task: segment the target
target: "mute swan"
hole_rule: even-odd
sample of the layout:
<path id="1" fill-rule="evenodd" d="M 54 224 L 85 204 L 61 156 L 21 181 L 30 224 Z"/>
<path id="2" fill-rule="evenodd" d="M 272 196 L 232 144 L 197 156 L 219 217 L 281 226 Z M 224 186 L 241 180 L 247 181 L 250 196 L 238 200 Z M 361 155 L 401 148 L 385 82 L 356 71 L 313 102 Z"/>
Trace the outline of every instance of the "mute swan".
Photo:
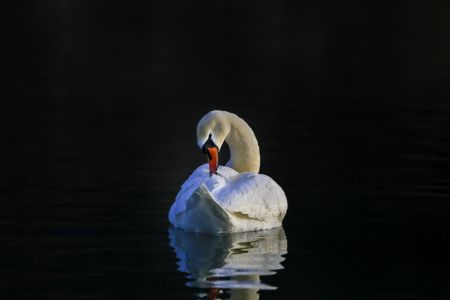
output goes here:
<path id="1" fill-rule="evenodd" d="M 260 158 L 258 142 L 250 126 L 242 119 L 235 114 L 224 111 L 215 110 L 206 114 L 199 122 L 197 126 L 197 143 L 203 153 L 208 155 L 208 163 L 198 167 L 183 184 L 169 212 L 169 221 L 174 227 L 194 232 L 212 232 L 216 233 L 252 231 L 272 228 L 280 226 L 287 210 L 287 201 L 284 191 L 276 182 L 266 175 L 258 174 L 260 166 Z M 218 166 L 218 153 L 225 141 L 230 147 L 230 159 L 225 166 Z"/>

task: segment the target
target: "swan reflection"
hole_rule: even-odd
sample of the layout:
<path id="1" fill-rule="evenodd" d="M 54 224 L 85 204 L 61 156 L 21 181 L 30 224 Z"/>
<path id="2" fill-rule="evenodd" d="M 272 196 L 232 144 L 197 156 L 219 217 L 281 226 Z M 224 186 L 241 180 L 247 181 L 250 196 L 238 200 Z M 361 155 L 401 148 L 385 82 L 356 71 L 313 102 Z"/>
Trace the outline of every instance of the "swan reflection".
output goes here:
<path id="1" fill-rule="evenodd" d="M 193 279 L 186 284 L 191 287 L 208 289 L 207 294 L 203 295 L 209 299 L 216 299 L 223 290 L 228 290 L 229 299 L 259 299 L 258 290 L 263 289 L 269 290 L 277 287 L 262 283 L 259 276 L 275 275 L 275 270 L 283 269 L 281 262 L 285 259 L 283 255 L 287 253 L 287 240 L 282 227 L 273 229 L 260 231 L 224 234 L 206 234 L 192 233 L 173 228 L 169 228 L 170 245 L 174 248 L 178 261 L 178 270 L 189 274 L 188 278 Z M 228 295 L 222 294 L 221 299 Z"/>

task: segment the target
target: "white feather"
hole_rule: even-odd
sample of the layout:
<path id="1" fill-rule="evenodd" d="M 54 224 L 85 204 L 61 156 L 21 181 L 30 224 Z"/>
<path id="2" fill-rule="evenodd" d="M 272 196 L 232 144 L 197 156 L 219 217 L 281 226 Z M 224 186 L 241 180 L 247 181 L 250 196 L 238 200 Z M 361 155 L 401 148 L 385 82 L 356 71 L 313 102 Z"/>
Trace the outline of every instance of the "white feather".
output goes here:
<path id="1" fill-rule="evenodd" d="M 219 175 L 210 176 L 207 163 L 197 168 L 182 186 L 169 213 L 169 220 L 174 227 L 181 228 L 188 231 L 201 232 L 234 232 L 251 231 L 279 227 L 287 211 L 287 202 L 285 194 L 279 185 L 269 177 L 263 174 L 245 173 L 239 173 L 228 167 L 220 166 L 218 170 Z"/>

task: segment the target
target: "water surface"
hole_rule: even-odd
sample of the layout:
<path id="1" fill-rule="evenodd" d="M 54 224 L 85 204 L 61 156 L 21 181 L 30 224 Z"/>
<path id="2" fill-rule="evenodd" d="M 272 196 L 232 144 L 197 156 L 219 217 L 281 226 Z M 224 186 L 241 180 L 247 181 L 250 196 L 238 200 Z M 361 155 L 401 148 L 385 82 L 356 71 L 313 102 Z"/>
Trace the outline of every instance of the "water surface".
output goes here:
<path id="1" fill-rule="evenodd" d="M 450 269 L 450 138 L 450 51 L 448 5 L 409 2 L 383 5 L 378 1 L 354 3 L 301 2 L 296 4 L 231 2 L 221 5 L 186 2 L 156 1 L 47 1 L 16 5 L 8 2 L 3 48 L 7 78 L 0 93 L 2 116 L 0 158 L 0 293 L 3 299 L 181 299 L 246 297 L 268 299 L 449 299 Z M 289 205 L 282 232 L 206 237 L 172 231 L 166 216 L 182 182 L 205 160 L 195 142 L 196 121 L 213 108 L 236 112 L 251 125 L 259 141 L 261 153 L 261 172 L 272 177 L 286 192 Z M 221 163 L 227 162 L 226 146 L 221 152 Z"/>

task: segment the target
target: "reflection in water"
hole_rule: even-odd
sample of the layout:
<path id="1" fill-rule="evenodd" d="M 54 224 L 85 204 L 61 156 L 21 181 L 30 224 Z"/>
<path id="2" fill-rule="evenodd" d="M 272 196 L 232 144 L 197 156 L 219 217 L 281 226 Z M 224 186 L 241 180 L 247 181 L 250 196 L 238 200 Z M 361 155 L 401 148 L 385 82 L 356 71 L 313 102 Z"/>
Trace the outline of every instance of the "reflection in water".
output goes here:
<path id="1" fill-rule="evenodd" d="M 259 299 L 259 289 L 276 289 L 276 287 L 260 282 L 260 276 L 276 274 L 275 270 L 283 269 L 281 262 L 285 259 L 283 255 L 287 253 L 287 240 L 283 228 L 279 228 L 254 232 L 233 233 L 216 235 L 212 234 L 203 234 L 186 232 L 175 228 L 169 228 L 170 244 L 175 250 L 178 259 L 179 271 L 189 273 L 189 278 L 194 280 L 187 282 L 187 286 L 208 289 L 207 293 L 199 296 L 214 299 L 225 289 L 229 289 L 229 299 Z M 219 297 L 224 299 L 225 294 Z"/>

